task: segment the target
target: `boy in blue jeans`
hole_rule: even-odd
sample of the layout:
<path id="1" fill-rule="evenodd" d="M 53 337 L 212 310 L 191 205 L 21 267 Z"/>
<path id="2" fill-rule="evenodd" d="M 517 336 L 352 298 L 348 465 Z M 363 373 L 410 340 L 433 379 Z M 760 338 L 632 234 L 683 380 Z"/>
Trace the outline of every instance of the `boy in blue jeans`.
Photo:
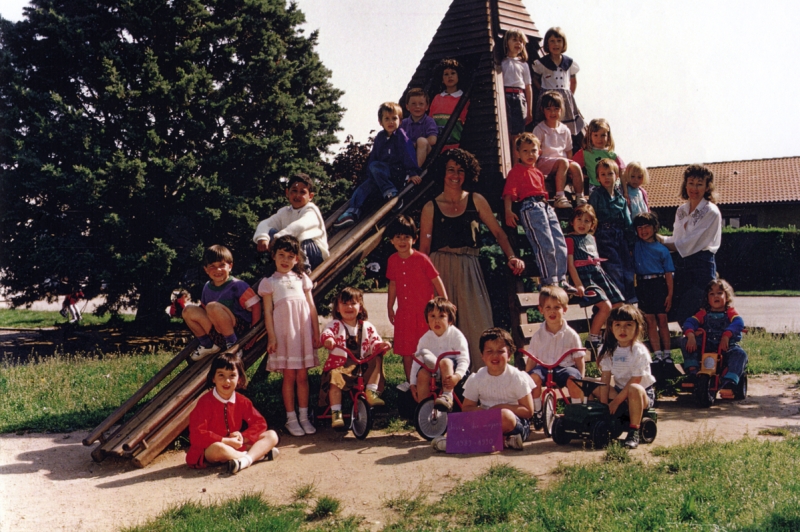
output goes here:
<path id="1" fill-rule="evenodd" d="M 540 273 L 540 281 L 543 286 L 558 284 L 568 293 L 575 293 L 576 289 L 567 283 L 567 248 L 560 224 L 553 209 L 548 203 L 548 196 L 544 183 L 544 175 L 535 166 L 540 152 L 540 140 L 531 133 L 522 133 L 517 138 L 515 144 L 518 155 L 518 162 L 508 174 L 503 193 L 506 225 L 515 229 L 521 218 L 525 232 L 537 261 Z M 519 218 L 512 210 L 512 202 L 522 202 Z"/>
<path id="2" fill-rule="evenodd" d="M 379 122 L 383 129 L 375 138 L 372 150 L 366 163 L 367 169 L 366 180 L 357 187 L 351 198 L 349 208 L 334 222 L 334 227 L 343 228 L 353 226 L 360 218 L 362 208 L 366 201 L 378 191 L 386 202 L 398 195 L 398 187 L 404 183 L 406 177 L 415 184 L 421 183 L 420 169 L 417 163 L 417 156 L 413 145 L 404 131 L 400 129 L 403 109 L 395 102 L 386 102 L 380 105 L 378 114 Z"/>

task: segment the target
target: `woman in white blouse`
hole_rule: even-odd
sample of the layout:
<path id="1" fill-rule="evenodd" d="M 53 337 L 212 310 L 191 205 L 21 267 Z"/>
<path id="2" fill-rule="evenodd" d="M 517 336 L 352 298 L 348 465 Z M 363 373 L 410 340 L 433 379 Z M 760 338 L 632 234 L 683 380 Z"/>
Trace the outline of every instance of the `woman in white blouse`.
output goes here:
<path id="1" fill-rule="evenodd" d="M 713 173 L 707 167 L 700 165 L 690 165 L 684 172 L 681 197 L 688 201 L 677 209 L 672 236 L 658 238 L 672 251 L 677 251 L 681 258 L 675 262 L 676 268 L 674 318 L 681 324 L 699 308 L 707 283 L 716 277 L 715 254 L 720 247 L 722 223 L 720 211 L 713 201 Z"/>

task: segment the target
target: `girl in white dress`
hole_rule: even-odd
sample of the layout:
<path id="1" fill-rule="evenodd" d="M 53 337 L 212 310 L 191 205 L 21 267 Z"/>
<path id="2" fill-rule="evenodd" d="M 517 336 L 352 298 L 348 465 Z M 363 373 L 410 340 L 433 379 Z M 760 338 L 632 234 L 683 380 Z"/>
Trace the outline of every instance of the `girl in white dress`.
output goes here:
<path id="1" fill-rule="evenodd" d="M 265 323 L 268 335 L 268 371 L 280 371 L 283 375 L 282 395 L 287 415 L 286 429 L 294 436 L 313 434 L 316 430 L 308 418 L 309 389 L 307 370 L 320 364 L 316 352 L 319 340 L 319 321 L 311 290 L 313 285 L 304 271 L 304 258 L 298 239 L 287 234 L 275 240 L 272 247 L 272 254 L 277 270 L 272 276 L 261 281 L 258 291 L 263 300 Z M 299 409 L 299 417 L 295 410 L 295 387 Z"/>

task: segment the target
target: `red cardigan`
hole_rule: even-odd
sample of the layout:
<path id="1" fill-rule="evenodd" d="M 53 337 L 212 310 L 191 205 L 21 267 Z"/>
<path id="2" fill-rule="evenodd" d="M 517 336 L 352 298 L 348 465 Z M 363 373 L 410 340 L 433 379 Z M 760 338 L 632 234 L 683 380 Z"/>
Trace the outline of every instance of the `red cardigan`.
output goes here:
<path id="1" fill-rule="evenodd" d="M 253 406 L 251 400 L 239 393 L 235 393 L 235 402 L 223 403 L 214 396 L 213 391 L 209 390 L 200 397 L 194 409 L 190 415 L 189 425 L 190 435 L 190 447 L 186 457 L 187 464 L 193 468 L 205 468 L 204 451 L 212 444 L 221 441 L 223 437 L 228 437 L 230 433 L 238 431 L 242 428 L 243 421 L 247 423 L 247 429 L 242 432 L 245 442 L 252 445 L 267 428 L 266 420 Z M 228 421 L 226 426 L 224 411 L 226 404 Z M 246 450 L 244 446 L 237 450 Z"/>

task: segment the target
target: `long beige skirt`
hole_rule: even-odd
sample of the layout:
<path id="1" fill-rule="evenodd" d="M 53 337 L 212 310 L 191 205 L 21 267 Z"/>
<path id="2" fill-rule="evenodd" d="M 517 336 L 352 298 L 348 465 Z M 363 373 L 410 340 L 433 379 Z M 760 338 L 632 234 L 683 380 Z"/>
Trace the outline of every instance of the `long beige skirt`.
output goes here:
<path id="1" fill-rule="evenodd" d="M 477 249 L 465 247 L 466 248 L 444 248 L 432 253 L 430 257 L 441 277 L 449 299 L 457 308 L 456 325 L 468 340 L 470 349 L 471 371 L 474 372 L 485 365 L 482 360 L 479 345 L 480 336 L 483 331 L 494 326 L 491 305 L 479 262 Z"/>

